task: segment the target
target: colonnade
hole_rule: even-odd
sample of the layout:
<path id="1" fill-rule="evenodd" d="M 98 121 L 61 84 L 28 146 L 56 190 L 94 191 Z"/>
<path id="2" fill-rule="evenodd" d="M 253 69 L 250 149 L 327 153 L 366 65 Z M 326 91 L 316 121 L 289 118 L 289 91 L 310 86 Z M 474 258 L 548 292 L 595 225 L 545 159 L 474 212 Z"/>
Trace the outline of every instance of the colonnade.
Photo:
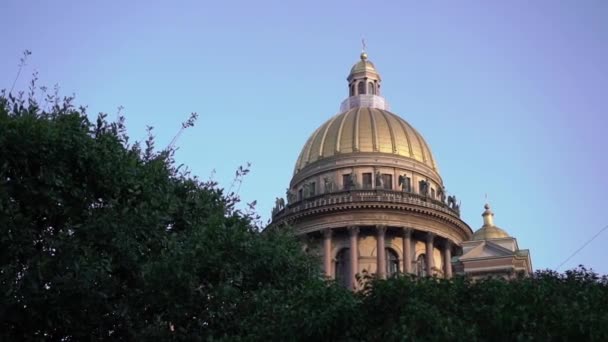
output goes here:
<path id="1" fill-rule="evenodd" d="M 358 243 L 360 230 L 358 226 L 349 226 L 347 228 L 349 235 L 349 254 L 350 265 L 349 288 L 356 288 L 357 285 L 355 276 L 359 271 L 359 266 Z M 385 238 L 388 226 L 382 225 L 375 226 L 377 246 L 377 276 L 383 279 L 386 279 L 386 251 Z M 402 271 L 405 273 L 414 273 L 412 269 L 412 228 L 402 227 L 402 239 L 403 243 L 402 250 Z M 328 228 L 323 231 L 323 236 L 324 272 L 327 277 L 332 278 L 332 229 Z M 425 247 L 425 259 L 428 275 L 433 275 L 434 269 L 434 262 L 433 253 L 436 237 L 434 233 L 426 232 Z M 442 252 L 444 277 L 448 279 L 452 277 L 451 252 L 453 245 L 451 241 L 447 239 L 442 239 Z"/>

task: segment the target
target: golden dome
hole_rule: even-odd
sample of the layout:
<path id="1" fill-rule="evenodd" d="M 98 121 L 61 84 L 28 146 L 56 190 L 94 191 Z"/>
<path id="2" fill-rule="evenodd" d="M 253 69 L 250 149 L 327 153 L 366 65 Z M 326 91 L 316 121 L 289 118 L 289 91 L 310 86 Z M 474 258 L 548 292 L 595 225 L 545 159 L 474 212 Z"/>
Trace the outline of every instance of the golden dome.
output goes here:
<path id="1" fill-rule="evenodd" d="M 366 59 L 361 58 L 361 60 L 354 65 L 353 66 L 350 70 L 351 75 L 353 74 L 357 74 L 363 72 L 371 72 L 375 74 L 378 74 L 374 65 L 375 64 L 371 62 Z"/>
<path id="2" fill-rule="evenodd" d="M 509 234 L 501 228 L 494 226 L 484 226 L 476 231 L 473 235 L 472 240 L 483 240 L 503 238 L 509 237 Z"/>
<path id="3" fill-rule="evenodd" d="M 413 127 L 400 117 L 386 110 L 375 108 L 357 107 L 338 114 L 331 118 L 317 129 L 309 138 L 303 148 L 296 163 L 294 174 L 300 171 L 308 165 L 324 158 L 351 153 L 384 153 L 413 159 L 429 167 L 436 172 L 438 172 L 434 158 L 427 144 L 419 133 Z"/>
<path id="4" fill-rule="evenodd" d="M 473 234 L 472 240 L 483 240 L 492 239 L 505 238 L 510 237 L 508 233 L 502 229 L 494 225 L 493 220 L 494 215 L 490 208 L 489 203 L 484 205 L 485 210 L 482 215 L 484 220 L 484 225 Z"/>
<path id="5" fill-rule="evenodd" d="M 378 73 L 373 63 L 367 59 L 367 54 L 362 52 L 361 56 L 361 60 L 352 66 L 350 73 L 351 75 L 359 73 L 370 72 L 375 74 L 378 75 Z"/>

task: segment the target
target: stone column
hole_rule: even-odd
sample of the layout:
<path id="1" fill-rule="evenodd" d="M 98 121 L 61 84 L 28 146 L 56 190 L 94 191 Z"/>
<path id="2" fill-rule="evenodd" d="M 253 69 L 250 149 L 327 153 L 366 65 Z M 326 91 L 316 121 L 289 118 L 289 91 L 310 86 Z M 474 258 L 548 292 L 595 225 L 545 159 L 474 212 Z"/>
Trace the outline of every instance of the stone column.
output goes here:
<path id="1" fill-rule="evenodd" d="M 444 276 L 447 280 L 448 279 L 452 278 L 452 271 L 451 256 L 451 252 L 452 244 L 450 240 L 446 240 L 444 244 L 444 249 L 443 253 L 444 261 Z"/>
<path id="2" fill-rule="evenodd" d="M 427 233 L 426 246 L 426 255 L 427 275 L 431 277 L 434 273 L 433 269 L 434 267 L 433 249 L 433 245 L 435 234 L 431 233 Z"/>
<path id="3" fill-rule="evenodd" d="M 333 278 L 332 275 L 331 265 L 332 261 L 331 253 L 332 241 L 332 232 L 330 228 L 326 228 L 328 229 L 323 230 L 324 240 L 324 270 L 325 276 L 329 278 Z"/>
<path id="4" fill-rule="evenodd" d="M 350 289 L 357 289 L 357 284 L 356 275 L 358 272 L 359 261 L 358 250 L 358 241 L 359 227 L 355 226 L 348 227 L 350 239 Z"/>
<path id="5" fill-rule="evenodd" d="M 403 273 L 412 273 L 412 262 L 411 257 L 412 259 L 411 246 L 411 238 L 412 228 L 403 228 L 403 244 L 402 248 L 403 252 Z"/>
<path id="6" fill-rule="evenodd" d="M 386 259 L 385 244 L 385 240 L 386 226 L 382 225 L 376 225 L 377 233 L 377 271 L 376 273 L 379 278 L 384 279 L 386 278 Z"/>
<path id="7" fill-rule="evenodd" d="M 370 190 L 371 189 L 376 190 L 378 189 L 377 185 L 377 181 L 378 181 L 376 177 L 376 171 L 375 167 L 372 171 L 371 176 L 371 180 L 372 182 Z"/>

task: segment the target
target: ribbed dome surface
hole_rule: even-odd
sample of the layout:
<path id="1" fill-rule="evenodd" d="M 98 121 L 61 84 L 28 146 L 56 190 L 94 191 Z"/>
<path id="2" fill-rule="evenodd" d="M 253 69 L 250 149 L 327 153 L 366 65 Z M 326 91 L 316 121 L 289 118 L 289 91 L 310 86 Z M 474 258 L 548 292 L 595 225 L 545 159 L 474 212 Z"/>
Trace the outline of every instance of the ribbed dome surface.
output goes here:
<path id="1" fill-rule="evenodd" d="M 491 239 L 504 238 L 509 237 L 509 234 L 501 228 L 494 226 L 484 226 L 475 232 L 474 232 L 472 240 L 484 240 Z"/>
<path id="2" fill-rule="evenodd" d="M 362 59 L 362 60 L 358 62 L 351 68 L 351 72 L 349 73 L 353 74 L 365 72 L 370 72 L 378 74 L 377 73 L 376 68 L 372 62 L 366 59 Z"/>
<path id="3" fill-rule="evenodd" d="M 304 146 L 296 163 L 294 173 L 298 172 L 308 165 L 318 160 L 342 154 L 355 153 L 386 153 L 413 159 L 426 165 L 438 173 L 437 166 L 430 150 L 423 138 L 415 129 L 399 116 L 388 111 L 376 108 L 368 108 L 358 107 L 336 115 L 319 127 L 310 137 Z"/>

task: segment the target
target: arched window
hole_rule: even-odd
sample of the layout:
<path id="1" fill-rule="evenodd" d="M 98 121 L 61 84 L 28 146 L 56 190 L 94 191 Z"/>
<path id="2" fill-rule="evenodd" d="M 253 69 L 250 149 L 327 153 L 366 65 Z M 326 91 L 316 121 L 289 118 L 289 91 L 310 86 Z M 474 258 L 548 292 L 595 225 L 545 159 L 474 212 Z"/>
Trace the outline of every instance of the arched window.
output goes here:
<path id="1" fill-rule="evenodd" d="M 349 88 L 349 96 L 354 96 L 355 88 L 354 82 Z"/>
<path id="2" fill-rule="evenodd" d="M 359 82 L 358 87 L 358 95 L 361 95 L 366 93 L 366 83 L 362 81 L 363 82 Z"/>
<path id="3" fill-rule="evenodd" d="M 339 284 L 345 287 L 349 287 L 350 265 L 350 254 L 348 248 L 343 248 L 345 249 L 340 250 L 336 256 L 335 269 L 335 278 L 338 283 Z"/>
<path id="4" fill-rule="evenodd" d="M 369 82 L 368 85 L 368 94 L 370 94 L 375 95 L 375 91 L 374 84 L 371 82 Z"/>
<path id="5" fill-rule="evenodd" d="M 417 266 L 417 270 L 416 274 L 419 276 L 423 277 L 427 275 L 426 257 L 425 254 L 420 254 L 417 259 L 416 266 Z"/>
<path id="6" fill-rule="evenodd" d="M 397 254 L 393 249 L 387 248 L 386 251 L 386 267 L 387 267 L 386 271 L 386 275 L 390 277 L 398 273 L 399 271 L 399 259 Z"/>

